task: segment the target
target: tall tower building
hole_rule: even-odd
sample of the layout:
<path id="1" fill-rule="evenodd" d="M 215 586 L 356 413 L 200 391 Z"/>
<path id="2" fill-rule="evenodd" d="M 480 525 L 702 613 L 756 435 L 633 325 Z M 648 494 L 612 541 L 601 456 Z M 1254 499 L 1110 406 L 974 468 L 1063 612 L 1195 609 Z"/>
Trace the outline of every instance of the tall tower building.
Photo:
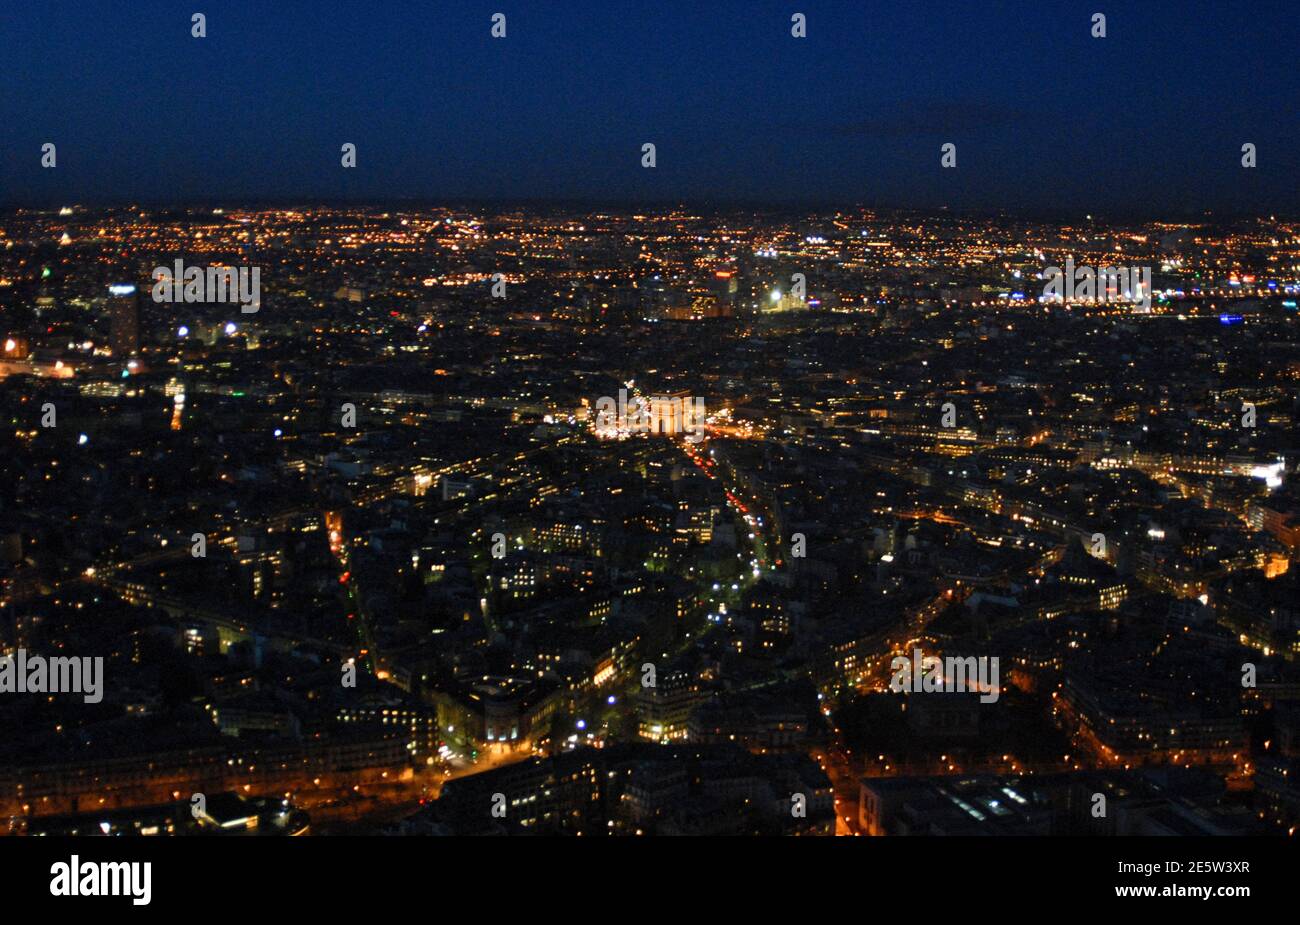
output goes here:
<path id="1" fill-rule="evenodd" d="M 110 316 L 110 350 L 115 357 L 127 357 L 139 352 L 140 343 L 139 330 L 140 307 L 139 303 L 140 297 L 137 287 L 132 284 L 117 284 L 109 286 L 108 308 Z"/>

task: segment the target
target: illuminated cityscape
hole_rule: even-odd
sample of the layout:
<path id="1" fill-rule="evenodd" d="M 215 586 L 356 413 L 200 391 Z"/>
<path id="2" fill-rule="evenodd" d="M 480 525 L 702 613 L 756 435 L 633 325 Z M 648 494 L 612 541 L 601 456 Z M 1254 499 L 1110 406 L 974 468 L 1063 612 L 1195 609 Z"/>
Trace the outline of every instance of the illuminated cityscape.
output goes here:
<path id="1" fill-rule="evenodd" d="M 1258 834 L 1290 831 L 1296 819 L 1299 502 L 1295 492 L 1300 224 L 1272 219 L 1193 224 L 1038 221 L 882 211 L 572 211 L 560 208 L 95 209 L 15 210 L 0 229 L 5 352 L 0 626 L 8 655 L 103 656 L 101 697 L 7 697 L 3 811 L 13 832 L 261 830 L 406 833 L 813 834 Z M 1151 302 L 1044 297 L 1044 274 L 1069 256 L 1081 264 L 1151 266 Z M 171 262 L 261 269 L 257 311 L 230 300 L 156 301 L 150 294 Z M 984 695 L 892 689 L 893 659 L 915 653 L 1001 665 Z M 1098 793 L 1115 804 L 1103 817 L 1088 812 Z M 204 794 L 210 816 L 190 814 L 191 795 Z"/>
<path id="2" fill-rule="evenodd" d="M 1290 902 L 1300 827 L 1300 101 L 1295 3 L 1024 0 L 939 5 L 767 0 L 460 3 L 45 0 L 0 11 L 0 796 L 1 895 L 23 912 L 49 902 L 55 915 L 147 906 L 188 915 L 458 915 L 460 904 L 582 903 L 596 915 L 713 912 L 688 891 L 709 872 L 748 868 L 709 897 L 737 917 L 781 891 L 825 916 L 883 907 L 926 918 L 1058 915 L 1140 898 Z"/>

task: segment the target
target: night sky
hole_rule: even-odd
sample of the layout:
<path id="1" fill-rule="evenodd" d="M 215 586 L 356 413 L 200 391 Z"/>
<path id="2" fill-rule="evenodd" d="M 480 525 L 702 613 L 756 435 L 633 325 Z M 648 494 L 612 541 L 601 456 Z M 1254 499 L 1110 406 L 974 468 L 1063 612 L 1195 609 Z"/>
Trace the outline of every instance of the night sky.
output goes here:
<path id="1" fill-rule="evenodd" d="M 1294 1 L 1221 3 L 1181 0 L 967 3 L 788 0 L 781 2 L 388 2 L 325 0 L 71 2 L 28 0 L 0 4 L 0 201 L 11 204 L 349 200 L 578 199 L 596 202 L 751 202 L 968 208 L 1180 217 L 1203 210 L 1286 215 L 1300 214 L 1300 9 Z M 490 16 L 498 10 L 509 17 L 506 39 L 490 38 Z M 957 144 L 958 169 L 941 170 L 939 146 Z M 808 14 L 808 39 L 790 37 L 790 16 Z M 41 169 L 41 144 L 58 144 L 58 167 Z M 1106 12 L 1108 38 L 1090 37 L 1090 16 Z M 192 12 L 207 14 L 207 38 L 190 38 Z M 1257 145 L 1259 167 L 1241 168 L 1241 143 Z M 358 147 L 357 169 L 339 166 L 344 141 Z M 642 143 L 657 144 L 657 168 L 640 167 Z"/>

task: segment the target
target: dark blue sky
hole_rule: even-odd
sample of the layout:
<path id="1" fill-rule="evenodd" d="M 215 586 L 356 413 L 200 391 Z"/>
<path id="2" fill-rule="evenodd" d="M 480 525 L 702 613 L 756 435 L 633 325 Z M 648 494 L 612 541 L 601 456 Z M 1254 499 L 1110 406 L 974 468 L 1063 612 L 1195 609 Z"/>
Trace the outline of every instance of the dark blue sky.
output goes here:
<path id="1" fill-rule="evenodd" d="M 765 2 L 602 0 L 598 2 L 366 2 L 362 0 L 188 0 L 184 2 L 27 0 L 0 4 L 0 202 L 57 204 L 75 201 L 234 201 L 242 199 L 515 198 L 807 202 L 1183 215 L 1201 209 L 1290 214 L 1300 211 L 1300 8 L 1293 0 L 1088 2 Z M 958 169 L 939 169 L 939 145 L 957 144 Z M 499 10 L 508 16 L 508 37 L 490 38 L 490 15 Z M 58 167 L 41 169 L 40 148 L 48 140 L 58 145 Z M 790 38 L 790 15 L 807 13 L 809 38 Z M 1107 13 L 1107 39 L 1089 36 L 1092 12 Z M 358 145 L 358 168 L 339 167 L 343 142 Z M 208 37 L 190 38 L 190 14 L 207 14 Z M 1257 144 L 1259 167 L 1240 167 L 1242 142 Z M 655 142 L 659 166 L 640 167 L 640 147 Z"/>

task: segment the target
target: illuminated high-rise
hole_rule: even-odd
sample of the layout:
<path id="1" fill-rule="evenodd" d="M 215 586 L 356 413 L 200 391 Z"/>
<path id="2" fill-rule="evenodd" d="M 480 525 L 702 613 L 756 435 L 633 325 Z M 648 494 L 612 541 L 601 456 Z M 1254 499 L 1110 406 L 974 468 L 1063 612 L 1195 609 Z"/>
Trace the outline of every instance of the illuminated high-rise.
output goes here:
<path id="1" fill-rule="evenodd" d="M 125 357 L 138 353 L 140 344 L 139 333 L 139 292 L 134 284 L 116 284 L 109 287 L 108 307 L 110 316 L 110 336 L 109 343 L 112 354 L 116 357 Z"/>

